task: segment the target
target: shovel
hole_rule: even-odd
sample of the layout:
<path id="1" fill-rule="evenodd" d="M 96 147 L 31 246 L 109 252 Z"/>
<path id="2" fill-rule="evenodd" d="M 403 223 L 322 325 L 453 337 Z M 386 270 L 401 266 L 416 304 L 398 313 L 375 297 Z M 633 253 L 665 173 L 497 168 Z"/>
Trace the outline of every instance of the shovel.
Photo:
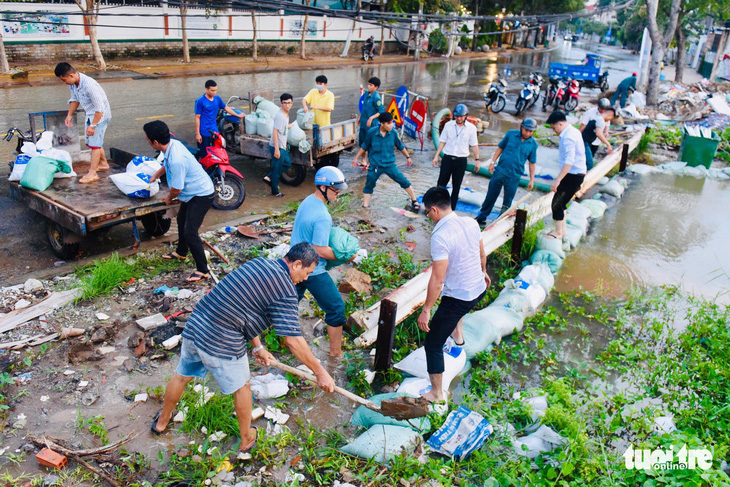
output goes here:
<path id="1" fill-rule="evenodd" d="M 380 407 L 371 401 L 356 395 L 340 387 L 335 386 L 335 391 L 353 401 L 381 414 L 401 420 L 417 418 L 426 416 L 428 412 L 428 401 L 422 398 L 402 397 L 382 401 Z M 276 368 L 312 382 L 317 383 L 317 378 L 310 374 L 281 363 L 275 359 L 270 361 L 270 365 Z"/>

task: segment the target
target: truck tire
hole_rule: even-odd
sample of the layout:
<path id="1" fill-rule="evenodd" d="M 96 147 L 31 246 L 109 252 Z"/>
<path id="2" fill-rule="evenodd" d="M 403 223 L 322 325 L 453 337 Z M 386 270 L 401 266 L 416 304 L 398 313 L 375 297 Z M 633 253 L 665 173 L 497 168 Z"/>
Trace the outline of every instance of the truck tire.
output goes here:
<path id="1" fill-rule="evenodd" d="M 306 178 L 307 173 L 307 169 L 305 166 L 297 164 L 293 164 L 286 172 L 282 173 L 281 178 L 281 182 L 287 185 L 292 186 L 297 186 L 301 184 Z"/>
<path id="2" fill-rule="evenodd" d="M 171 228 L 171 219 L 165 217 L 165 210 L 160 212 L 152 213 L 142 216 L 140 220 L 146 233 L 153 237 L 164 235 Z"/>
<path id="3" fill-rule="evenodd" d="M 321 157 L 314 166 L 316 170 L 320 169 L 327 166 L 338 167 L 340 162 L 340 153 L 334 153 Z"/>
<path id="4" fill-rule="evenodd" d="M 55 222 L 48 220 L 46 227 L 46 234 L 53 253 L 62 260 L 68 260 L 78 256 L 80 241 L 69 241 L 73 233 Z"/>

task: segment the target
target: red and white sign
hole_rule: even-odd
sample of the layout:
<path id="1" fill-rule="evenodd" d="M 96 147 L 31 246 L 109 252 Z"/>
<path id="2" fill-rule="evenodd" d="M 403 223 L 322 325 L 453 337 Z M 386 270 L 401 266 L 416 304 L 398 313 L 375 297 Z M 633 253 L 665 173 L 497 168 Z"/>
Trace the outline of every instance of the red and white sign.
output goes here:
<path id="1" fill-rule="evenodd" d="M 422 100 L 418 99 L 413 103 L 410 113 L 409 118 L 414 121 L 417 127 L 417 130 L 421 130 L 425 122 L 426 118 L 426 113 L 427 109 L 425 104 Z"/>

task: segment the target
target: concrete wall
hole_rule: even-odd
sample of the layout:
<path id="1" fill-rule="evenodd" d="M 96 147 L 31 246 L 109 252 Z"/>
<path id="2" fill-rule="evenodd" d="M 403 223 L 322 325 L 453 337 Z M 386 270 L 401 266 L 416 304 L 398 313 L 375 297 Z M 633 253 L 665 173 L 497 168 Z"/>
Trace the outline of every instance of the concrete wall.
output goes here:
<path id="1" fill-rule="evenodd" d="M 68 59 L 91 58 L 88 36 L 80 10 L 73 5 L 1 2 L 0 21 L 7 53 L 11 61 L 43 61 L 62 58 Z M 102 51 L 108 58 L 139 56 L 181 56 L 182 33 L 178 9 L 167 7 L 118 7 L 101 11 L 115 14 L 99 17 L 97 29 Z M 219 11 L 209 12 L 199 9 L 188 9 L 187 29 L 192 55 L 250 55 L 253 36 L 251 12 L 238 11 Z M 353 43 L 350 53 L 354 53 L 371 34 L 381 42 L 381 30 L 379 26 L 357 22 L 345 19 L 334 19 L 323 16 L 310 16 L 307 25 L 307 52 L 311 54 L 340 54 L 349 34 Z M 266 15 L 258 13 L 256 19 L 260 54 L 282 54 L 297 52 L 304 18 L 300 15 Z M 397 39 L 407 40 L 408 30 L 402 29 L 385 30 L 384 39 L 388 51 L 397 49 Z"/>

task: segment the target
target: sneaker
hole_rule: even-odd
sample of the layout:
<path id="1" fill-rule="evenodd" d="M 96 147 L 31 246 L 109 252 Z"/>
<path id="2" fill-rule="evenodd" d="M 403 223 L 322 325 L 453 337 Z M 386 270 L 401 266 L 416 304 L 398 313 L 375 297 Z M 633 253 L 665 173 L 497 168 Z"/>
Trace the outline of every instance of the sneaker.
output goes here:
<path id="1" fill-rule="evenodd" d="M 486 225 L 486 220 L 481 220 L 477 218 L 476 217 L 476 221 L 480 227 L 480 228 L 484 228 Z"/>

